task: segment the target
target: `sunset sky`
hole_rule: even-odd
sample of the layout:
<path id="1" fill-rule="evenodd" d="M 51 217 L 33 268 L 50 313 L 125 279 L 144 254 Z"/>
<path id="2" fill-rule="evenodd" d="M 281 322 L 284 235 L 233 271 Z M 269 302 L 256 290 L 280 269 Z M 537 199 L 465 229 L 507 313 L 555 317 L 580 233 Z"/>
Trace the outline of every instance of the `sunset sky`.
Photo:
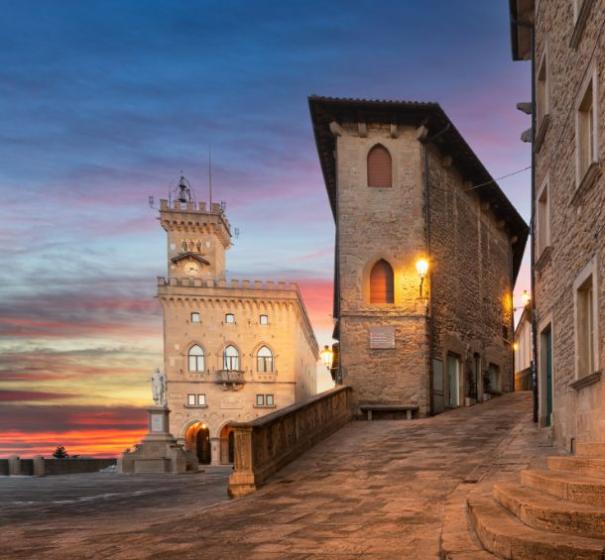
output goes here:
<path id="1" fill-rule="evenodd" d="M 242 232 L 228 256 L 228 274 L 233 278 L 288 280 L 299 282 L 320 344 L 330 342 L 333 241 L 334 229 L 313 139 L 307 103 L 308 94 L 370 98 L 438 101 L 495 178 L 529 166 L 529 148 L 518 139 L 530 120 L 515 109 L 516 102 L 529 100 L 529 65 L 511 62 L 507 1 L 435 0 L 414 1 L 194 2 L 163 1 L 39 2 L 5 0 L 0 35 L 0 189 L 0 245 L 3 250 L 0 285 L 0 455 L 49 453 L 60 443 L 72 453 L 114 454 L 137 442 L 145 429 L 149 372 L 162 363 L 161 311 L 154 297 L 156 276 L 164 274 L 165 240 L 147 197 L 165 197 L 183 171 L 201 199 L 206 197 L 208 146 L 212 145 L 215 198 L 226 202 L 228 218 Z M 529 170 L 499 182 L 526 220 L 529 214 Z M 527 262 L 521 272 L 517 293 L 530 286 Z"/>

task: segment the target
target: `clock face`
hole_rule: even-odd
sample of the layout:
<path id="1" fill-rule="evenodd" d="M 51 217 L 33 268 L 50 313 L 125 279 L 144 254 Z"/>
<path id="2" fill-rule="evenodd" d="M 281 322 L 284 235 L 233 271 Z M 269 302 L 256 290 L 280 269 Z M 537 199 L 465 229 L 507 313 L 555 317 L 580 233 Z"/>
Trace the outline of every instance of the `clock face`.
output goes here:
<path id="1" fill-rule="evenodd" d="M 185 265 L 185 273 L 190 276 L 193 276 L 198 274 L 200 270 L 200 267 L 198 263 L 194 261 L 188 261 Z"/>

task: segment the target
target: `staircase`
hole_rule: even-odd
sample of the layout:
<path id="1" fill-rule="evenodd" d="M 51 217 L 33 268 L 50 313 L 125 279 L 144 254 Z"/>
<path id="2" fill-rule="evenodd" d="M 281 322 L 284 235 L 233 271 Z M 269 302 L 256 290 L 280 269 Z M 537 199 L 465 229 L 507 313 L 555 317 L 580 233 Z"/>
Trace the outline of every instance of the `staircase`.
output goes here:
<path id="1" fill-rule="evenodd" d="M 554 456 L 548 458 L 548 469 L 533 469 L 521 471 L 521 483 L 501 483 L 494 486 L 491 496 L 472 496 L 468 498 L 467 505 L 470 522 L 484 548 L 500 558 L 515 560 L 605 560 L 605 443 L 577 443 L 576 456 Z"/>

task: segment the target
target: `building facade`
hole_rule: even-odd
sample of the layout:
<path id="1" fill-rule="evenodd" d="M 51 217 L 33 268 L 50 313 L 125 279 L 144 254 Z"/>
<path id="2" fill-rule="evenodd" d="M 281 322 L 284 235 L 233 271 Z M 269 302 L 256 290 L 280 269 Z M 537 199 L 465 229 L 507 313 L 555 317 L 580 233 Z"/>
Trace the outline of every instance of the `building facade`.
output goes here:
<path id="1" fill-rule="evenodd" d="M 533 347 L 532 336 L 531 307 L 528 305 L 524 307 L 518 323 L 515 329 L 513 346 L 514 348 L 514 377 L 515 391 L 532 390 L 532 365 Z"/>
<path id="2" fill-rule="evenodd" d="M 225 276 L 225 254 L 231 245 L 231 227 L 220 204 L 193 203 L 186 185 L 181 181 L 181 196 L 172 205 L 162 199 L 159 213 L 160 224 L 167 234 L 168 277 L 158 279 L 158 297 L 163 308 L 164 364 L 167 381 L 167 405 L 171 411 L 170 430 L 189 450 L 195 452 L 200 463 L 225 464 L 233 462 L 233 439 L 230 423 L 247 421 L 315 394 L 318 347 L 298 287 L 292 283 L 227 280 Z"/>
<path id="3" fill-rule="evenodd" d="M 601 379 L 601 369 L 605 359 L 603 339 L 605 328 L 605 182 L 602 173 L 602 162 L 605 155 L 603 93 L 605 78 L 605 3 L 601 0 L 510 0 L 513 59 L 531 61 L 534 93 L 531 106 L 533 166 L 533 217 L 532 264 L 534 289 L 537 377 L 539 399 L 538 414 L 541 425 L 552 426 L 557 443 L 569 448 L 576 441 L 605 441 L 605 387 Z"/>
<path id="4" fill-rule="evenodd" d="M 526 225 L 437 103 L 390 102 L 314 97 L 308 99 L 319 156 L 336 227 L 334 313 L 339 352 L 337 377 L 353 388 L 356 408 L 368 405 L 398 405 L 416 407 L 415 413 L 421 417 L 449 408 L 470 404 L 513 389 L 513 323 L 512 292 L 528 233 Z"/>

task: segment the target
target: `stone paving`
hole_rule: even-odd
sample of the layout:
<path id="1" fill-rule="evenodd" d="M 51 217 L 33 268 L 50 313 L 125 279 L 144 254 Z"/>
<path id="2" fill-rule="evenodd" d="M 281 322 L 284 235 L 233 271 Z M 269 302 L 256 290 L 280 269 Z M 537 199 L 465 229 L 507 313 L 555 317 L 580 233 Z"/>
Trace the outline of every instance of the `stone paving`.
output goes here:
<path id="1" fill-rule="evenodd" d="M 8 524 L 0 529 L 1 558 L 78 559 L 82 558 L 143 559 L 241 559 L 251 560 L 296 559 L 426 559 L 439 558 L 443 530 L 462 558 L 484 557 L 467 542 L 463 504 L 468 488 L 489 483 L 503 468 L 509 475 L 527 464 L 522 455 L 544 439 L 531 422 L 531 399 L 528 393 L 507 395 L 475 407 L 455 410 L 433 418 L 410 421 L 353 422 L 287 467 L 258 493 L 239 500 L 205 505 L 202 495 L 196 507 L 189 501 L 179 510 L 179 496 L 166 493 L 165 503 L 138 509 L 125 498 L 110 508 L 91 509 L 85 516 L 71 514 L 68 510 Z M 191 497 L 199 490 L 192 488 Z"/>

